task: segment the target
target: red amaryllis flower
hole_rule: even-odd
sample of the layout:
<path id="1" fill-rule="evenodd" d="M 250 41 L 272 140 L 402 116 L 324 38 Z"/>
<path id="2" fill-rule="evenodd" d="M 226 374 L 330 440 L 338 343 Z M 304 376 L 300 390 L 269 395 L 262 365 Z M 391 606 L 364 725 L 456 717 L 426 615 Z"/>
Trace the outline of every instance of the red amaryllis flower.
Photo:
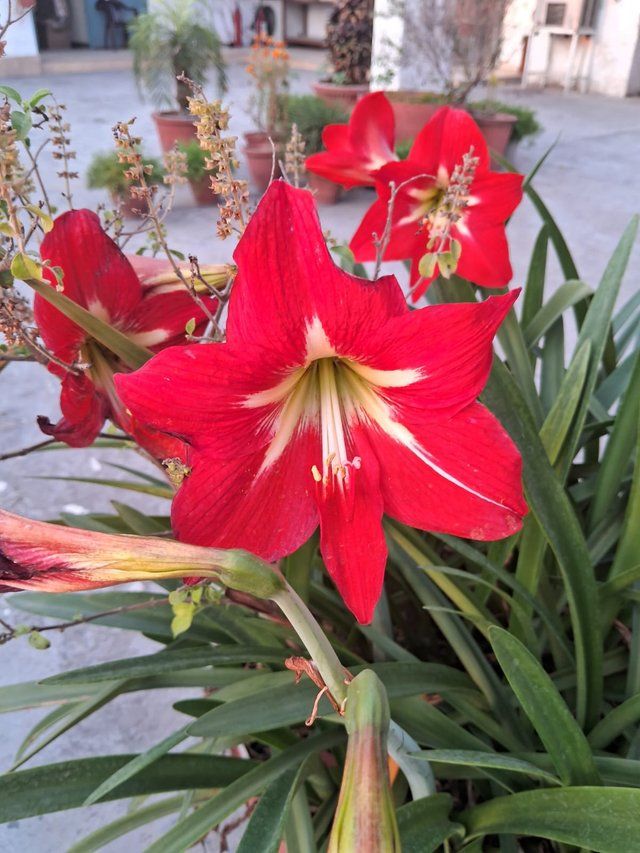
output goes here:
<path id="1" fill-rule="evenodd" d="M 376 174 L 381 167 L 398 159 L 394 150 L 395 134 L 394 114 L 390 103 L 382 92 L 374 92 L 363 97 L 356 105 L 347 124 L 326 125 L 321 137 L 326 151 L 310 155 L 304 163 L 308 170 L 349 189 L 358 186 L 371 186 L 375 184 Z"/>
<path id="2" fill-rule="evenodd" d="M 295 551 L 320 524 L 323 560 L 349 608 L 361 622 L 369 622 L 382 587 L 387 551 L 381 521 L 383 512 L 411 526 L 481 539 L 498 539 L 516 531 L 526 510 L 521 491 L 521 464 L 518 452 L 497 420 L 476 399 L 487 379 L 491 364 L 493 335 L 517 295 L 509 294 L 478 303 L 452 304 L 409 311 L 398 283 L 391 275 L 372 282 L 349 275 L 334 265 L 326 248 L 311 194 L 276 181 L 265 194 L 235 252 L 238 274 L 230 302 L 226 343 L 197 345 L 165 350 L 133 374 L 116 377 L 117 390 L 136 418 L 190 444 L 190 471 L 173 502 L 172 521 L 176 538 L 196 544 L 244 548 L 270 561 Z"/>
<path id="3" fill-rule="evenodd" d="M 185 324 L 193 317 L 196 321 L 196 331 L 205 329 L 206 317 L 179 280 L 165 281 L 171 266 L 168 262 L 137 257 L 126 258 L 112 239 L 104 231 L 96 214 L 88 210 L 76 210 L 62 214 L 42 242 L 41 256 L 63 270 L 63 294 L 99 318 L 115 327 L 139 344 L 155 351 L 184 340 Z M 45 417 L 39 419 L 41 430 L 74 447 L 88 446 L 96 437 L 109 417 L 159 459 L 179 451 L 180 445 L 135 423 L 116 394 L 113 382 L 113 373 L 127 369 L 120 360 L 41 296 L 35 295 L 34 315 L 44 343 L 53 354 L 67 364 L 79 363 L 86 366 L 78 373 L 69 372 L 51 361 L 49 369 L 62 379 L 61 400 L 62 418 L 54 425 Z M 57 284 L 53 271 L 45 268 L 44 273 L 53 287 Z"/>
<path id="4" fill-rule="evenodd" d="M 450 252 L 453 239 L 459 244 L 460 253 L 456 273 L 482 287 L 505 287 L 511 279 L 512 273 L 504 224 L 522 199 L 522 175 L 490 171 L 490 159 L 486 143 L 476 123 L 466 111 L 442 106 L 416 137 L 407 160 L 385 166 L 376 174 L 378 198 L 366 213 L 350 245 L 357 261 L 373 260 L 377 254 L 373 235 L 382 236 L 387 221 L 391 182 L 399 189 L 394 202 L 390 239 L 383 258 L 387 260 L 412 260 L 412 282 L 416 283 L 420 277 L 418 267 L 420 259 L 430 251 Z M 414 300 L 422 295 L 437 273 L 437 269 L 423 279 L 413 292 Z M 464 159 L 471 150 L 474 163 L 469 163 L 465 174 Z M 428 249 L 427 244 L 432 237 L 436 244 Z"/>

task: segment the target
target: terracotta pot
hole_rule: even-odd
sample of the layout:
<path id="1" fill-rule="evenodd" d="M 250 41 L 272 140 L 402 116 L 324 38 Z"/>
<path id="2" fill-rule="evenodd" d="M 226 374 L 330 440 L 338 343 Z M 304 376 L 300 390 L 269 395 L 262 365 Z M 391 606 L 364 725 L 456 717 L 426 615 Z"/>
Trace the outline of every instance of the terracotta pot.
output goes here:
<path id="1" fill-rule="evenodd" d="M 265 192 L 270 182 L 273 173 L 274 179 L 280 177 L 280 171 L 277 162 L 274 170 L 273 157 L 273 150 L 268 141 L 266 144 L 248 145 L 244 148 L 244 154 L 246 159 L 252 185 L 261 194 Z"/>
<path id="2" fill-rule="evenodd" d="M 308 186 L 314 193 L 317 203 L 323 205 L 331 205 L 336 203 L 343 193 L 343 189 L 340 185 L 326 179 L 313 173 L 307 173 Z"/>
<path id="3" fill-rule="evenodd" d="M 166 112 L 154 112 L 152 116 L 155 123 L 161 147 L 163 152 L 167 152 L 178 142 L 187 144 L 196 138 L 196 128 L 193 122 L 193 117 L 188 114 L 175 111 L 168 111 Z"/>
<path id="4" fill-rule="evenodd" d="M 218 203 L 218 196 L 214 194 L 211 188 L 211 182 L 210 175 L 207 174 L 198 180 L 188 180 L 197 206 L 211 206 Z"/>
<path id="5" fill-rule="evenodd" d="M 133 198 L 128 192 L 124 195 L 110 191 L 110 197 L 115 208 L 119 206 L 125 216 L 134 218 L 142 216 L 148 213 L 148 201 L 137 198 Z"/>
<path id="6" fill-rule="evenodd" d="M 472 114 L 479 127 L 490 149 L 503 156 L 505 153 L 513 132 L 513 128 L 517 120 L 514 115 L 503 113 L 497 113 L 492 115 Z"/>
<path id="7" fill-rule="evenodd" d="M 244 135 L 245 142 L 248 147 L 266 146 L 270 147 L 269 134 L 263 131 L 252 131 L 250 132 L 245 132 Z"/>
<path id="8" fill-rule="evenodd" d="M 327 104 L 341 109 L 350 114 L 358 100 L 370 91 L 368 84 L 339 85 L 324 81 L 320 81 L 312 85 L 314 93 Z"/>
<path id="9" fill-rule="evenodd" d="M 396 132 L 396 140 L 400 142 L 414 139 L 422 128 L 438 109 L 441 104 L 419 101 L 420 93 L 411 91 L 399 91 L 386 93 L 391 103 L 394 115 Z"/>

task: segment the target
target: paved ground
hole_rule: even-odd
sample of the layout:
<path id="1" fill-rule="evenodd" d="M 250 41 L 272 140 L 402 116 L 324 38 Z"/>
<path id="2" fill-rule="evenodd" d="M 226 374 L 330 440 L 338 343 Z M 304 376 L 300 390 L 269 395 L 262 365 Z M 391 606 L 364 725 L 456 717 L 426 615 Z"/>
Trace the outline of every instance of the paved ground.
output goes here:
<path id="1" fill-rule="evenodd" d="M 640 101 L 547 92 L 522 92 L 516 88 L 499 91 L 498 96 L 535 107 L 545 131 L 513 154 L 516 164 L 525 172 L 558 136 L 557 145 L 534 183 L 564 230 L 584 279 L 595 284 L 627 221 L 638 208 Z M 94 151 L 110 149 L 110 127 L 118 120 L 137 116 L 136 128 L 145 137 L 148 153 L 158 153 L 149 105 L 141 102 L 129 71 L 96 74 L 66 75 L 3 81 L 26 93 L 47 85 L 68 108 L 79 171 L 83 173 Z M 30 479 L 40 474 L 108 471 L 104 463 L 113 457 L 93 451 L 38 454 L 0 464 L 0 503 L 4 508 L 45 519 L 61 509 L 107 508 L 109 497 L 123 497 L 98 488 Z M 153 711 L 136 697 L 120 699 L 47 748 L 37 760 L 44 762 L 108 751 L 140 750 L 153 744 L 179 725 L 166 694 L 154 697 Z M 0 648 L 0 686 L 28 679 L 35 679 L 74 666 L 142 653 L 153 644 L 108 629 L 86 628 L 55 637 L 49 652 L 37 652 L 21 640 Z M 0 374 L 0 421 L 2 425 L 1 451 L 35 442 L 40 437 L 34 422 L 36 414 L 56 415 L 58 384 L 35 365 L 17 365 Z M 95 827 L 121 814 L 124 808 L 116 804 L 20 822 L 0 829 L 0 853 L 21 849 L 34 853 L 58 853 Z M 172 247 L 196 253 L 203 262 L 227 259 L 233 247 L 215 239 L 215 210 L 194 207 L 186 189 L 169 219 Z M 539 223 L 534 210 L 525 201 L 509 225 L 516 284 L 522 282 Z M 347 241 L 373 197 L 368 190 L 349 193 L 338 206 L 321 209 L 323 223 L 334 235 Z M 242 68 L 242 54 L 231 57 L 229 98 L 234 134 L 251 128 L 245 107 L 249 91 Z M 9 767 L 17 747 L 39 715 L 35 713 L 7 716 L 0 741 L 0 770 Z M 323 56 L 317 52 L 295 51 L 294 90 L 307 91 Z M 126 840 L 110 846 L 112 851 L 142 850 L 153 835 L 142 830 Z M 636 251 L 623 289 L 628 296 L 637 289 L 640 270 L 640 252 Z M 75 191 L 76 206 L 104 201 L 103 194 L 80 186 Z M 7 617 L 9 609 L 0 602 L 0 616 Z M 51 162 L 45 169 L 52 175 L 56 169 Z M 560 276 L 554 271 L 552 278 L 556 285 Z"/>

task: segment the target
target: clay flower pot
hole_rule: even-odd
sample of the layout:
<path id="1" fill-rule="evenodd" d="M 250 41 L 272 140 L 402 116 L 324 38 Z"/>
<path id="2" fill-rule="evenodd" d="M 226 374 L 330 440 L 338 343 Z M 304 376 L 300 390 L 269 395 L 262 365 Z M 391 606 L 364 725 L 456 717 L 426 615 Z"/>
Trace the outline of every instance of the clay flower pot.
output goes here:
<path id="1" fill-rule="evenodd" d="M 439 108 L 440 104 L 419 100 L 424 93 L 409 90 L 405 91 L 401 90 L 397 92 L 386 92 L 387 96 L 391 104 L 394 114 L 396 133 L 396 140 L 400 142 L 414 139 L 422 128 Z"/>
<path id="2" fill-rule="evenodd" d="M 340 185 L 311 172 L 307 172 L 307 177 L 309 189 L 313 191 L 317 203 L 321 205 L 331 205 L 336 203 L 342 195 L 343 189 Z"/>
<path id="3" fill-rule="evenodd" d="M 350 114 L 358 100 L 366 94 L 369 90 L 369 86 L 365 84 L 339 85 L 324 81 L 320 81 L 312 85 L 314 94 L 330 106 L 336 107 Z"/>
<path id="4" fill-rule="evenodd" d="M 195 200 L 198 206 L 211 206 L 218 203 L 218 196 L 214 194 L 211 188 L 211 176 L 208 174 L 197 180 L 188 180 Z"/>
<path id="5" fill-rule="evenodd" d="M 119 207 L 124 215 L 133 218 L 139 217 L 147 214 L 149 209 L 147 199 L 134 198 L 128 193 L 122 194 L 115 192 L 110 192 L 110 196 L 114 207 Z"/>
<path id="6" fill-rule="evenodd" d="M 176 111 L 166 111 L 164 112 L 154 112 L 152 115 L 156 128 L 163 153 L 164 152 L 170 151 L 176 142 L 187 144 L 196 138 L 196 129 L 192 115 Z"/>
<path id="7" fill-rule="evenodd" d="M 505 113 L 497 113 L 490 115 L 484 114 L 475 114 L 471 112 L 482 133 L 490 149 L 503 156 L 505 153 L 513 132 L 513 128 L 517 120 L 516 116 Z"/>
<path id="8" fill-rule="evenodd" d="M 246 144 L 243 150 L 246 159 L 252 185 L 261 195 L 267 189 L 273 173 L 273 179 L 280 177 L 280 170 L 278 164 L 278 154 L 276 150 L 276 161 L 274 169 L 274 156 L 269 134 L 261 131 L 252 131 L 244 134 Z"/>

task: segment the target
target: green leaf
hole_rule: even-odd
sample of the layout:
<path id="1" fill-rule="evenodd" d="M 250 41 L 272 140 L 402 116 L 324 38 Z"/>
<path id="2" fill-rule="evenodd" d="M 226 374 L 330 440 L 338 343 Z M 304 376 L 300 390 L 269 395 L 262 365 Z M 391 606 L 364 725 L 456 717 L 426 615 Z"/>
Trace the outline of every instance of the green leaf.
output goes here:
<path id="1" fill-rule="evenodd" d="M 112 499 L 111 504 L 130 531 L 135 534 L 145 536 L 153 535 L 157 533 L 166 532 L 166 526 L 152 517 L 134 508 Z"/>
<path id="2" fill-rule="evenodd" d="M 86 684 L 119 679 L 136 678 L 223 664 L 270 663 L 282 663 L 287 650 L 275 647 L 236 645 L 220 645 L 212 647 L 208 645 L 204 647 L 169 649 L 161 651 L 155 654 L 123 659 L 65 672 L 47 678 L 42 681 L 42 685 L 57 684 Z"/>
<path id="3" fill-rule="evenodd" d="M 191 725 L 189 734 L 200 737 L 244 736 L 256 731 L 264 731 L 301 722 L 308 717 L 318 692 L 317 687 L 308 680 L 294 686 L 292 672 L 260 675 L 235 689 L 217 692 L 216 699 L 225 699 L 225 704 L 211 710 Z M 415 663 L 381 663 L 370 666 L 383 682 L 390 698 L 429 693 L 439 693 L 445 695 L 452 691 L 462 691 L 474 699 L 477 695 L 468 677 L 452 668 L 437 664 Z M 333 709 L 324 696 L 318 707 L 319 716 L 333 714 Z M 356 673 L 364 667 L 355 667 L 352 672 Z"/>
<path id="4" fill-rule="evenodd" d="M 566 448 L 561 457 L 560 466 L 564 480 L 575 455 L 586 418 L 590 399 L 595 387 L 610 332 L 611 318 L 622 280 L 636 236 L 639 221 L 637 216 L 632 218 L 616 248 L 605 270 L 593 297 L 581 328 L 576 348 L 576 352 L 586 340 L 590 340 L 592 348 L 590 366 L 583 395 Z"/>
<path id="5" fill-rule="evenodd" d="M 95 788 L 122 767 L 134 759 L 136 755 L 111 755 L 68 761 L 0 775 L 0 824 L 57 811 L 80 807 Z M 223 756 L 208 756 L 185 753 L 164 756 L 120 787 L 110 792 L 104 799 L 112 800 L 173 791 L 223 787 L 232 783 L 257 766 L 251 761 Z"/>
<path id="6" fill-rule="evenodd" d="M 172 500 L 176 493 L 167 485 L 158 486 L 130 481 L 80 477 L 52 476 L 40 476 L 33 479 L 46 480 L 88 483 L 113 488 L 131 491 Z"/>
<path id="7" fill-rule="evenodd" d="M 308 760 L 299 767 L 293 767 L 274 780 L 265 791 L 252 814 L 235 853 L 253 853 L 258 850 L 262 853 L 277 853 L 291 806 L 293 797 L 302 777 L 307 771 Z"/>
<path id="8" fill-rule="evenodd" d="M 46 88 L 39 88 L 28 100 L 29 107 L 33 109 L 41 101 L 47 96 L 51 95 L 51 91 Z"/>
<path id="9" fill-rule="evenodd" d="M 452 822 L 449 817 L 453 804 L 451 796 L 445 793 L 441 793 L 411 802 L 398 809 L 396 814 L 402 849 L 403 853 L 435 853 L 447 839 L 464 834 L 464 829 L 461 824 Z"/>
<path id="10" fill-rule="evenodd" d="M 545 838 L 599 853 L 630 853 L 637 850 L 640 836 L 640 790 L 624 788 L 573 787 L 526 791 L 490 800 L 459 815 L 459 819 L 467 828 L 467 838 L 497 834 L 508 834 Z"/>
<path id="11" fill-rule="evenodd" d="M 522 643 L 502 628 L 492 627 L 489 631 L 489 638 L 499 664 L 524 710 L 553 760 L 557 772 L 564 784 L 599 784 L 600 780 L 588 742 L 552 681 L 536 659 Z"/>
<path id="12" fill-rule="evenodd" d="M 308 756 L 331 748 L 344 741 L 344 734 L 339 731 L 333 731 L 308 738 L 262 763 L 212 798 L 195 812 L 180 821 L 169 831 L 148 848 L 146 853 L 182 853 L 205 835 L 248 799 L 263 790 L 284 773 L 293 768 L 297 768 Z"/>
<path id="13" fill-rule="evenodd" d="M 523 477 L 529 505 L 554 553 L 561 571 L 569 603 L 575 644 L 578 680 L 577 717 L 581 724 L 593 725 L 600 712 L 602 689 L 602 645 L 599 629 L 599 607 L 597 589 L 586 542 L 581 528 L 567 495 L 550 465 L 527 408 L 512 379 L 502 364 L 497 360 L 482 398 L 511 435 L 523 457 Z"/>
<path id="14" fill-rule="evenodd" d="M 20 756 L 11 769 L 14 770 L 31 759 L 49 744 L 107 704 L 121 693 L 123 682 L 108 682 L 92 696 L 86 700 L 77 704 L 63 719 L 62 724 L 56 728 L 28 752 Z"/>
<path id="15" fill-rule="evenodd" d="M 17 90 L 10 86 L 4 85 L 0 85 L 0 94 L 4 95 L 9 99 L 20 105 L 22 102 L 22 98 L 20 94 Z"/>
<path id="16" fill-rule="evenodd" d="M 26 113 L 20 110 L 13 110 L 11 113 L 11 123 L 13 128 L 16 133 L 16 138 L 22 141 L 26 140 L 32 128 L 32 122 L 30 113 Z"/>
<path id="17" fill-rule="evenodd" d="M 70 847 L 66 853 L 93 853 L 134 830 L 180 810 L 184 800 L 184 796 L 177 796 L 163 799 L 148 806 L 136 809 L 96 830 Z"/>
<path id="18" fill-rule="evenodd" d="M 585 282 L 571 280 L 561 285 L 544 304 L 524 329 L 524 337 L 526 346 L 530 348 L 536 344 L 567 309 L 591 296 L 593 291 Z"/>
<path id="19" fill-rule="evenodd" d="M 556 462 L 566 439 L 581 397 L 588 369 L 591 350 L 591 342 L 587 339 L 576 352 L 563 378 L 557 397 L 544 422 L 540 431 L 540 438 L 552 466 Z"/>
<path id="20" fill-rule="evenodd" d="M 25 709 L 41 707 L 62 703 L 66 704 L 73 703 L 87 699 L 95 691 L 87 685 L 42 685 L 36 682 L 24 682 L 0 687 L 0 713 L 6 713 Z"/>
<path id="21" fill-rule="evenodd" d="M 435 749 L 411 754 L 416 758 L 422 758 L 433 763 L 450 764 L 463 767 L 476 767 L 494 770 L 503 770 L 512 773 L 522 774 L 541 779 L 551 785 L 561 785 L 560 780 L 554 775 L 528 762 L 510 755 L 497 753 L 466 750 Z"/>
<path id="22" fill-rule="evenodd" d="M 589 520 L 589 530 L 593 530 L 600 521 L 604 518 L 620 489 L 621 481 L 629 466 L 636 442 L 640 410 L 640 352 L 638 352 L 630 381 L 616 416 L 614 426 L 604 451 L 597 474 L 594 498 L 590 505 Z"/>
<path id="23" fill-rule="evenodd" d="M 57 290 L 48 284 L 29 276 L 22 278 L 14 273 L 19 278 L 27 283 L 37 293 L 61 312 L 66 317 L 79 326 L 93 338 L 101 343 L 121 359 L 130 369 L 137 369 L 152 357 L 153 353 L 149 350 L 135 343 L 123 333 L 101 320 Z"/>
<path id="24" fill-rule="evenodd" d="M 543 225 L 536 239 L 528 271 L 527 279 L 522 298 L 521 328 L 526 328 L 541 308 L 543 303 L 547 260 L 547 254 L 549 237 L 547 225 Z"/>
<path id="25" fill-rule="evenodd" d="M 186 726 L 172 733 L 146 752 L 136 756 L 101 783 L 85 800 L 84 805 L 89 806 L 105 798 L 112 791 L 151 765 L 177 745 L 188 738 Z"/>
<path id="26" fill-rule="evenodd" d="M 609 712 L 593 729 L 588 736 L 588 740 L 593 750 L 604 749 L 629 726 L 636 726 L 640 718 L 640 693 L 631 697 Z"/>

